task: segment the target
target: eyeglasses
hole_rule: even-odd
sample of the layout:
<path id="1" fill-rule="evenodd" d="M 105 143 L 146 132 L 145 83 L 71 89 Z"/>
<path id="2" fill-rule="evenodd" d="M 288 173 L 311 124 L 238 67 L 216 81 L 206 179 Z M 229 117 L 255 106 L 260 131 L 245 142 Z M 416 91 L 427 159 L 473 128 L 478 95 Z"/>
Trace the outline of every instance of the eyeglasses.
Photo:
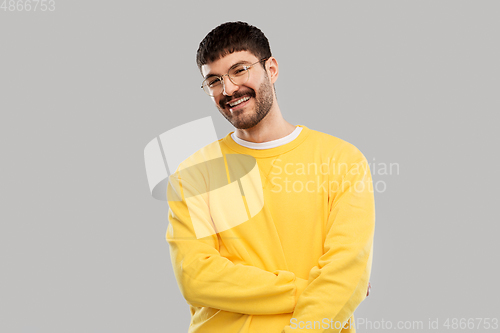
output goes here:
<path id="1" fill-rule="evenodd" d="M 263 61 L 266 61 L 270 58 L 263 58 L 257 62 L 250 65 L 240 64 L 235 65 L 230 68 L 227 74 L 220 76 L 213 76 L 206 79 L 202 82 L 201 88 L 210 96 L 215 96 L 220 94 L 224 89 L 224 82 L 223 77 L 227 75 L 231 82 L 236 85 L 242 85 L 247 82 L 250 76 L 250 72 L 249 71 L 251 67 Z"/>

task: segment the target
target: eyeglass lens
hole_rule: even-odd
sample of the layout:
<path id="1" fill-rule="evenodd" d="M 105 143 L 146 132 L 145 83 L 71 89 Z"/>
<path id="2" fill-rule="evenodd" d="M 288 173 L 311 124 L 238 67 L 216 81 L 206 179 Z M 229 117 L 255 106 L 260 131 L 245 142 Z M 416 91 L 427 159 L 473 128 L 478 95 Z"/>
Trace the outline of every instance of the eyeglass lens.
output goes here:
<path id="1" fill-rule="evenodd" d="M 248 66 L 243 65 L 239 65 L 230 69 L 228 76 L 232 83 L 236 85 L 240 85 L 245 84 L 249 77 L 249 73 Z M 206 79 L 203 83 L 203 88 L 210 96 L 214 96 L 222 93 L 223 85 L 221 77 L 213 77 Z"/>

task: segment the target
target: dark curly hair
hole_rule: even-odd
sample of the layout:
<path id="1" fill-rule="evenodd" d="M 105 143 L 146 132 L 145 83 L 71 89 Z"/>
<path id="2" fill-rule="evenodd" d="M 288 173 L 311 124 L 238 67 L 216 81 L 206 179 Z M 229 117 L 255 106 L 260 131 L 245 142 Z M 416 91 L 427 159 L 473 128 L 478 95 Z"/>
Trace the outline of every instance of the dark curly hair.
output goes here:
<path id="1" fill-rule="evenodd" d="M 268 40 L 262 31 L 256 27 L 244 22 L 239 21 L 237 22 L 230 22 L 224 23 L 215 28 L 205 36 L 205 37 L 200 43 L 197 51 L 196 60 L 198 67 L 201 72 L 201 67 L 206 64 L 217 60 L 231 53 L 239 51 L 248 51 L 254 55 L 259 59 L 271 57 L 272 56 Z M 261 64 L 265 69 L 265 64 Z"/>

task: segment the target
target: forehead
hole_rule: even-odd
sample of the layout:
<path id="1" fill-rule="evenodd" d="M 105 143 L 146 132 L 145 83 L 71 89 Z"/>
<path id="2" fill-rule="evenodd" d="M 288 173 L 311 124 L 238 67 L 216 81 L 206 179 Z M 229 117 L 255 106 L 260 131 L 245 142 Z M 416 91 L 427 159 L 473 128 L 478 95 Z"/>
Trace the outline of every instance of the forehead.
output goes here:
<path id="1" fill-rule="evenodd" d="M 213 62 L 206 64 L 201 67 L 202 74 L 205 78 L 208 75 L 221 75 L 226 74 L 230 67 L 237 63 L 242 62 L 253 63 L 259 60 L 253 54 L 248 51 L 237 51 L 229 54 Z"/>

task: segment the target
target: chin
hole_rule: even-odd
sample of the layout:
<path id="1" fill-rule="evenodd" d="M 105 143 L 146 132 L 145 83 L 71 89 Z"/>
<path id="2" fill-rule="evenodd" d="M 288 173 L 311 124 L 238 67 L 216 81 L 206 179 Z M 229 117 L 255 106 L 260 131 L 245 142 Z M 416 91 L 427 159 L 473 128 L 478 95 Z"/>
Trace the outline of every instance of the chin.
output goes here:
<path id="1" fill-rule="evenodd" d="M 260 123 L 262 119 L 257 120 L 255 119 L 250 119 L 247 121 L 231 122 L 232 126 L 238 129 L 247 129 L 252 128 L 256 126 Z"/>

